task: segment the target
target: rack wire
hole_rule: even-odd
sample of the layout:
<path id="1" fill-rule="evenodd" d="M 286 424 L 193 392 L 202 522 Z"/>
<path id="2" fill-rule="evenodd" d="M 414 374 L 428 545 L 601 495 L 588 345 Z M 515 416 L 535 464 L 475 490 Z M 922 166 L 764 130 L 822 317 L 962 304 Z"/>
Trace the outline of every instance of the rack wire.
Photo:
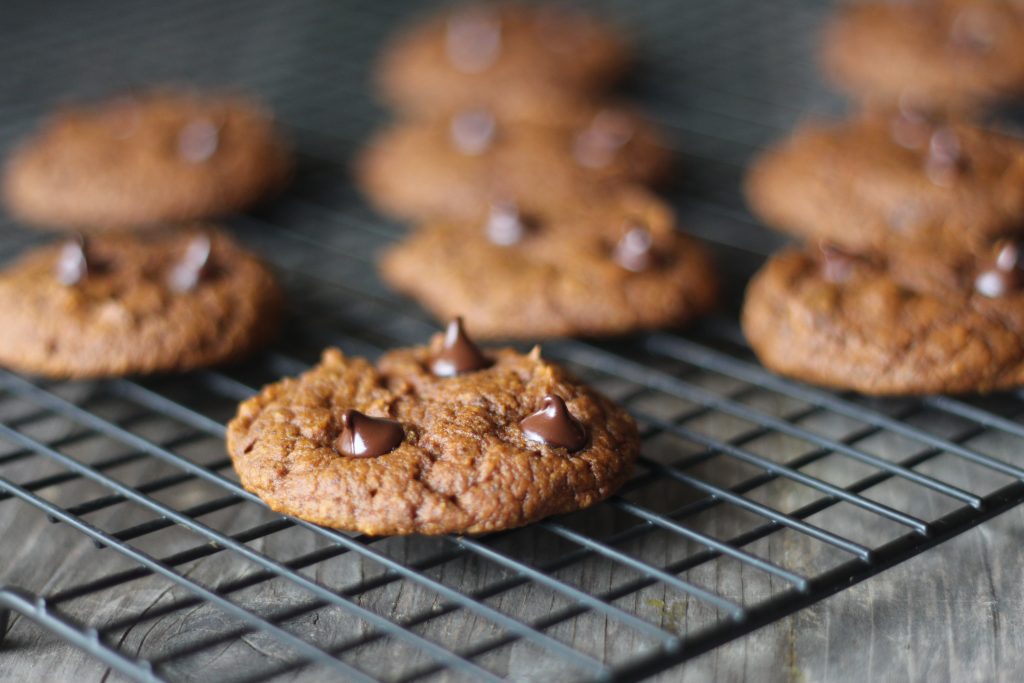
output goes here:
<path id="1" fill-rule="evenodd" d="M 423 342 L 438 326 L 412 303 L 386 290 L 374 275 L 374 254 L 404 229 L 373 214 L 352 189 L 345 162 L 384 115 L 369 96 L 368 66 L 383 38 L 421 4 L 376 2 L 208 3 L 190 0 L 178 3 L 67 3 L 57 11 L 26 2 L 6 9 L 0 28 L 0 145 L 6 151 L 56 103 L 165 80 L 244 88 L 270 101 L 301 152 L 301 172 L 293 191 L 274 205 L 230 221 L 235 232 L 275 262 L 293 301 L 291 332 L 278 348 L 245 365 L 172 377 L 79 383 L 47 382 L 0 371 L 0 518 L 30 511 L 45 517 L 30 552 L 75 556 L 70 577 L 56 583 L 0 565 L 0 605 L 86 652 L 128 679 L 257 681 L 281 678 L 373 680 L 536 678 L 632 679 L 657 673 L 780 618 L 908 559 L 1024 501 L 1019 395 L 881 401 L 829 392 L 771 375 L 756 364 L 728 312 L 684 333 L 664 332 L 610 341 L 562 340 L 543 349 L 629 408 L 641 423 L 645 447 L 635 476 L 620 493 L 595 509 L 484 537 L 378 539 L 342 533 L 272 513 L 238 484 L 223 450 L 224 425 L 237 404 L 264 383 L 307 367 L 326 343 L 373 358 L 392 346 Z M 816 82 L 813 33 L 829 8 L 814 0 L 627 3 L 608 0 L 600 4 L 638 38 L 645 60 L 628 90 L 670 133 L 683 159 L 679 182 L 665 190 L 688 228 L 713 246 L 730 283 L 733 306 L 745 277 L 780 240 L 748 217 L 737 194 L 743 167 L 753 152 L 807 115 L 830 114 L 842 106 Z M 5 221 L 0 234 L 6 256 L 45 238 Z M 12 556 L 17 537 L 0 532 L 0 557 Z"/>

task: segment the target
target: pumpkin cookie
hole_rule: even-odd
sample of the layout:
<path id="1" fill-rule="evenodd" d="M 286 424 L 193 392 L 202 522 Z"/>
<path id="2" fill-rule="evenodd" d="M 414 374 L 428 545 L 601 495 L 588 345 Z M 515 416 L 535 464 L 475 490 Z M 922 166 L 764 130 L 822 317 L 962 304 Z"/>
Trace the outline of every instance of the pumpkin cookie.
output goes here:
<path id="1" fill-rule="evenodd" d="M 682 325 L 708 311 L 714 304 L 717 290 L 715 273 L 706 250 L 677 230 L 672 212 L 663 202 L 641 188 L 620 188 L 607 197 L 573 204 L 554 212 L 531 212 L 529 207 L 500 201 L 472 221 L 429 223 L 386 252 L 380 262 L 382 276 L 391 286 L 415 298 L 442 320 L 464 312 L 474 321 L 474 333 L 486 338 L 537 338 L 576 335 L 613 335 L 653 328 Z"/>
<path id="2" fill-rule="evenodd" d="M 92 231 L 110 228 L 129 228 L 161 222 L 187 221 L 240 210 L 278 191 L 290 175 L 291 159 L 268 114 L 245 100 L 186 92 L 156 91 L 146 94 L 125 96 L 92 106 L 78 106 L 57 114 L 14 153 L 7 163 L 2 188 L 10 211 L 21 220 L 42 226 Z"/>
<path id="3" fill-rule="evenodd" d="M 526 356 L 510 349 L 480 351 L 467 337 L 456 320 L 443 338 L 439 334 L 429 346 L 391 351 L 374 364 L 333 349 L 324 352 L 320 364 L 297 378 L 273 383 L 243 404 L 228 427 L 228 449 L 242 483 L 276 511 L 335 528 L 376 535 L 399 534 L 483 533 L 524 525 L 547 516 L 586 508 L 611 495 L 628 477 L 640 446 L 636 425 L 625 411 L 541 356 L 538 348 Z"/>
<path id="4" fill-rule="evenodd" d="M 106 234 L 47 246 L 28 253 L 0 275 L 0 365 L 23 372 L 59 378 L 90 378 L 185 370 L 235 360 L 266 343 L 277 330 L 282 298 L 275 280 L 264 265 L 225 234 L 211 229 L 192 228 L 170 233 Z"/>

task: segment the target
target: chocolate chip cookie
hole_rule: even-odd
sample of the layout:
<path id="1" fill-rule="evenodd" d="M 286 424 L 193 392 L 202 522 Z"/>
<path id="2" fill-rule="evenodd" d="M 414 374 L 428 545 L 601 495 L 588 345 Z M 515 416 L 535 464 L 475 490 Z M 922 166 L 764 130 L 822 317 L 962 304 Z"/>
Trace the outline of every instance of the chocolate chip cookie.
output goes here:
<path id="1" fill-rule="evenodd" d="M 495 198 L 527 198 L 538 205 L 557 206 L 572 202 L 577 187 L 582 184 L 628 181 L 653 182 L 664 176 L 672 160 L 657 131 L 632 111 L 617 106 L 589 107 L 577 111 L 558 126 L 509 121 L 487 110 L 467 110 L 447 119 L 403 122 L 378 134 L 364 151 L 355 174 L 367 196 L 383 212 L 403 218 L 474 218 Z"/>
<path id="2" fill-rule="evenodd" d="M 913 0 L 909 2 L 852 2 L 842 9 L 826 33 L 824 51 L 825 70 L 839 86 L 871 105 L 894 105 L 901 102 L 934 111 L 959 111 L 976 109 L 994 101 L 1024 95 L 1024 3 L 1013 1 L 973 0 Z"/>
<path id="3" fill-rule="evenodd" d="M 162 222 L 186 221 L 242 209 L 281 189 L 290 174 L 292 160 L 269 115 L 253 103 L 237 98 L 164 90 L 128 95 L 90 106 L 73 107 L 58 113 L 8 159 L 2 189 L 10 212 L 24 221 L 46 227 L 71 227 L 86 231 L 109 228 L 128 228 Z"/>
<path id="4" fill-rule="evenodd" d="M 621 188 L 607 196 L 567 205 L 556 212 L 535 212 L 512 202 L 497 202 L 473 221 L 432 223 L 420 228 L 384 254 L 379 267 L 385 282 L 413 297 L 442 320 L 463 313 L 473 322 L 474 334 L 489 338 L 536 338 L 575 335 L 616 335 L 645 329 L 683 325 L 712 308 L 717 290 L 715 273 L 705 250 L 677 230 L 671 210 L 658 199 L 640 188 Z"/>
<path id="5" fill-rule="evenodd" d="M 376 76 L 383 99 L 400 111 L 419 115 L 485 106 L 499 110 L 505 105 L 536 114 L 554 110 L 566 94 L 593 94 L 607 88 L 622 76 L 630 58 L 619 33 L 588 15 L 567 8 L 477 3 L 458 7 L 401 33 L 385 50 Z"/>
<path id="6" fill-rule="evenodd" d="M 965 123 L 939 123 L 909 111 L 890 115 L 868 116 L 842 123 L 806 125 L 785 142 L 761 156 L 751 168 L 746 185 L 749 205 L 766 223 L 806 239 L 821 238 L 852 249 L 892 249 L 907 242 L 927 244 L 940 251 L 984 248 L 995 238 L 1024 232 L 1024 142 Z"/>
<path id="7" fill-rule="evenodd" d="M 282 299 L 278 286 L 265 266 L 221 231 L 197 227 L 171 232 L 152 231 L 132 234 L 105 234 L 69 240 L 30 251 L 0 275 L 0 365 L 19 371 L 58 378 L 90 378 L 185 370 L 235 360 L 264 344 L 277 331 Z"/>
<path id="8" fill-rule="evenodd" d="M 1014 242 L 997 242 L 982 256 L 963 253 L 943 253 L 932 250 L 857 254 L 828 246 L 786 250 L 771 258 L 749 285 L 741 321 L 748 340 L 764 366 L 782 374 L 826 386 L 877 395 L 983 392 L 1008 389 L 1024 385 L 1024 295 L 1020 246 Z"/>
<path id="9" fill-rule="evenodd" d="M 276 511 L 335 528 L 375 535 L 404 534 L 484 533 L 524 525 L 547 516 L 586 508 L 611 495 L 628 477 L 640 446 L 636 425 L 626 412 L 542 357 L 538 348 L 526 356 L 510 349 L 480 351 L 454 321 L 431 345 L 391 351 L 374 364 L 327 349 L 319 364 L 301 376 L 272 384 L 244 403 L 228 426 L 227 446 L 241 482 Z"/>

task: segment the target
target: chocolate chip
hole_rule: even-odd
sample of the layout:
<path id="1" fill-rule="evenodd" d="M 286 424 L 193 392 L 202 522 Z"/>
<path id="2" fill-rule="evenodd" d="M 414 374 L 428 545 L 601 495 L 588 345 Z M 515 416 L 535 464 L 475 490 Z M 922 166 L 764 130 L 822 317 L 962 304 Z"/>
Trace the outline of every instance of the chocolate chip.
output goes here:
<path id="1" fill-rule="evenodd" d="M 349 409 L 341 416 L 342 432 L 335 442 L 335 447 L 338 452 L 353 457 L 376 457 L 390 452 L 401 444 L 405 437 L 404 429 L 400 423 L 390 419 L 370 417 L 358 411 Z"/>
<path id="2" fill-rule="evenodd" d="M 822 278 L 830 282 L 840 284 L 847 281 L 852 274 L 857 258 L 856 256 L 834 245 L 822 242 L 819 246 Z"/>
<path id="3" fill-rule="evenodd" d="M 655 255 L 653 249 L 653 238 L 647 226 L 640 222 L 635 221 L 627 224 L 625 232 L 615 246 L 613 252 L 613 258 L 616 263 L 625 269 L 635 272 L 641 272 L 647 270 L 655 264 Z"/>
<path id="4" fill-rule="evenodd" d="M 965 161 L 959 140 L 956 134 L 948 126 L 935 129 L 930 138 L 925 164 L 925 170 L 928 177 L 935 185 L 948 186 L 952 184 L 963 169 Z"/>
<path id="5" fill-rule="evenodd" d="M 617 154 L 630 140 L 634 133 L 633 126 L 628 116 L 613 110 L 601 110 L 594 118 L 589 126 L 583 130 L 575 137 L 573 145 L 573 155 L 579 165 L 589 168 L 605 168 L 613 162 Z"/>
<path id="6" fill-rule="evenodd" d="M 447 327 L 442 348 L 431 364 L 431 371 L 436 375 L 442 377 L 450 377 L 488 367 L 491 363 L 465 333 L 461 317 L 457 317 L 450 321 Z"/>
<path id="7" fill-rule="evenodd" d="M 446 27 L 445 46 L 448 59 L 457 70 L 471 74 L 480 73 L 491 67 L 497 60 L 500 54 L 502 39 L 502 30 L 500 17 L 494 12 L 481 7 L 475 7 L 460 11 L 449 16 Z"/>
<path id="8" fill-rule="evenodd" d="M 88 277 L 89 268 L 88 264 L 86 240 L 83 236 L 79 235 L 63 243 L 60 249 L 55 268 L 57 281 L 66 286 L 73 286 Z"/>
<path id="9" fill-rule="evenodd" d="M 933 121 L 919 109 L 901 103 L 899 111 L 890 121 L 890 134 L 894 142 L 905 148 L 916 150 L 921 149 L 928 145 L 933 131 Z"/>
<path id="10" fill-rule="evenodd" d="M 975 289 L 984 296 L 992 298 L 997 298 L 1022 289 L 1024 285 L 1024 272 L 1021 268 L 1020 253 L 1020 247 L 1016 242 L 1004 241 L 997 245 L 994 258 L 981 269 L 974 282 Z"/>
<path id="11" fill-rule="evenodd" d="M 196 235 L 189 241 L 182 259 L 173 267 L 168 277 L 168 284 L 174 291 L 185 292 L 193 290 L 209 271 L 209 261 L 212 248 L 211 240 L 208 235 L 200 233 Z"/>
<path id="12" fill-rule="evenodd" d="M 565 448 L 571 452 L 578 451 L 586 444 L 587 438 L 583 425 L 571 415 L 563 399 L 556 394 L 549 394 L 544 397 L 541 409 L 521 420 L 520 425 L 527 440 L 539 442 L 550 446 Z"/>
<path id="13" fill-rule="evenodd" d="M 492 203 L 485 227 L 486 235 L 491 242 L 500 246 L 511 246 L 517 244 L 526 236 L 527 226 L 521 216 L 517 205 L 510 201 L 501 201 Z"/>
<path id="14" fill-rule="evenodd" d="M 995 46 L 997 33 L 996 18 L 988 11 L 980 7 L 975 7 L 961 10 L 954 19 L 950 28 L 950 45 L 958 49 L 980 55 L 989 54 Z"/>
<path id="15" fill-rule="evenodd" d="M 208 119 L 198 119 L 189 122 L 179 131 L 178 140 L 178 152 L 180 157 L 188 163 L 197 164 L 203 163 L 211 159 L 217 151 L 219 144 L 219 127 Z"/>
<path id="16" fill-rule="evenodd" d="M 469 156 L 477 156 L 486 151 L 491 145 L 495 137 L 496 125 L 494 117 L 486 110 L 476 109 L 463 112 L 453 117 L 450 126 L 450 135 L 453 143 L 458 151 Z"/>

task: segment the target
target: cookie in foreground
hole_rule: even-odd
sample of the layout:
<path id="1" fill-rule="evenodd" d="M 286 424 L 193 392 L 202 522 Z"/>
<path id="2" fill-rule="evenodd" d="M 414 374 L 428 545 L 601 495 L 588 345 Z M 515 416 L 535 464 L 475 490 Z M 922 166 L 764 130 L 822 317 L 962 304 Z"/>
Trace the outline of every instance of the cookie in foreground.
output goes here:
<path id="1" fill-rule="evenodd" d="M 384 280 L 396 289 L 414 298 L 441 320 L 463 313 L 473 320 L 475 333 L 482 338 L 534 339 L 574 335 L 606 336 L 685 325 L 709 311 L 717 301 L 718 281 L 709 253 L 698 243 L 677 230 L 672 210 L 654 195 L 639 187 L 620 187 L 555 212 L 532 211 L 530 206 L 508 201 L 494 203 L 487 212 L 472 221 L 431 223 L 419 228 L 383 254 L 378 267 Z"/>
<path id="2" fill-rule="evenodd" d="M 1019 235 L 1024 229 L 1024 142 L 963 121 L 936 121 L 910 110 L 886 115 L 870 115 L 831 124 L 805 124 L 783 142 L 762 154 L 749 170 L 745 189 L 751 209 L 766 223 L 804 239 L 822 239 L 853 250 L 895 250 L 912 243 L 943 250 L 981 249 L 995 238 Z"/>
<path id="3" fill-rule="evenodd" d="M 189 221 L 241 210 L 278 192 L 291 175 L 292 159 L 269 114 L 255 103 L 235 97 L 165 89 L 127 95 L 91 105 L 77 105 L 58 112 L 18 148 L 6 163 L 2 191 L 11 214 L 28 223 L 51 228 L 73 228 L 83 231 L 138 228 L 157 223 Z"/>
<path id="4" fill-rule="evenodd" d="M 242 403 L 228 427 L 227 446 L 241 483 L 277 511 L 330 527 L 376 535 L 408 534 L 483 533 L 520 526 L 552 515 L 586 508 L 608 497 L 627 480 L 640 446 L 635 422 L 623 409 L 542 357 L 539 348 L 525 355 L 511 349 L 480 350 L 466 335 L 457 319 L 429 345 L 389 351 L 375 364 L 329 348 L 318 365 L 297 378 L 288 378 L 264 387 L 258 395 Z"/>
<path id="5" fill-rule="evenodd" d="M 93 378 L 187 370 L 237 360 L 265 344 L 278 330 L 283 298 L 274 277 L 263 263 L 219 230 L 200 227 L 127 234 L 106 233 L 85 238 L 74 238 L 31 251 L 0 274 L 0 365 L 10 369 L 57 378 Z"/>
<path id="6" fill-rule="evenodd" d="M 966 254 L 909 253 L 897 254 L 853 254 L 830 246 L 786 249 L 772 257 L 749 284 L 742 313 L 742 326 L 747 339 L 763 364 L 775 372 L 817 384 L 875 395 L 906 395 L 983 392 L 1012 389 L 1024 383 L 1024 282 L 1020 247 L 1011 241 L 994 244 L 983 258 Z"/>

